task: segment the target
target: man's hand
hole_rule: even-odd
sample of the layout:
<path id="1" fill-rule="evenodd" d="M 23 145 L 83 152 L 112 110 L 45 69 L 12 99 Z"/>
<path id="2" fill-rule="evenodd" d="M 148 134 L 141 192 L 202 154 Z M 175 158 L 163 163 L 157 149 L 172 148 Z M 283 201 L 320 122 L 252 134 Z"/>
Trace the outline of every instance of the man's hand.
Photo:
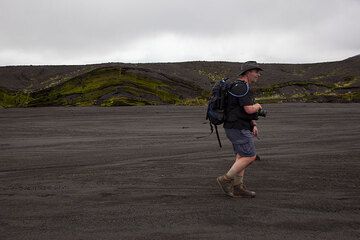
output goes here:
<path id="1" fill-rule="evenodd" d="M 259 135 L 259 131 L 257 127 L 258 126 L 254 126 L 252 131 L 252 135 L 253 134 L 255 138 L 256 136 L 259 140 L 258 133 Z"/>
<path id="2" fill-rule="evenodd" d="M 253 107 L 257 108 L 257 112 L 258 111 L 263 108 L 262 107 L 259 103 L 257 103 L 253 105 L 255 106 Z"/>

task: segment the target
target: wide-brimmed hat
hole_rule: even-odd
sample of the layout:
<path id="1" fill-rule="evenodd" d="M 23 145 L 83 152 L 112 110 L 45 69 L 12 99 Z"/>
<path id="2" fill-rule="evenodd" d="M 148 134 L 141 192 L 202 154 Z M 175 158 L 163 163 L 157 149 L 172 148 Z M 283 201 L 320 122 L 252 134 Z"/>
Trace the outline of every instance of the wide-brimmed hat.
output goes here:
<path id="1" fill-rule="evenodd" d="M 260 65 L 255 61 L 246 61 L 248 62 L 244 62 L 241 66 L 240 72 L 239 75 L 241 75 L 247 71 L 255 69 L 258 69 L 262 71 L 264 70 L 258 66 Z"/>

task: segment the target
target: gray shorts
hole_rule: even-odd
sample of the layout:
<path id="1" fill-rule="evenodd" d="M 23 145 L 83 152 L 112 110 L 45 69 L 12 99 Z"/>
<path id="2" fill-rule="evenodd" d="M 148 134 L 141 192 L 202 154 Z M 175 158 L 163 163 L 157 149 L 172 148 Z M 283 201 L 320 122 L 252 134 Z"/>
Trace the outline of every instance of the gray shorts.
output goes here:
<path id="1" fill-rule="evenodd" d="M 253 137 L 253 135 L 250 130 L 230 129 L 225 128 L 225 131 L 226 135 L 233 145 L 234 153 L 244 157 L 251 157 L 256 155 L 255 147 Z"/>

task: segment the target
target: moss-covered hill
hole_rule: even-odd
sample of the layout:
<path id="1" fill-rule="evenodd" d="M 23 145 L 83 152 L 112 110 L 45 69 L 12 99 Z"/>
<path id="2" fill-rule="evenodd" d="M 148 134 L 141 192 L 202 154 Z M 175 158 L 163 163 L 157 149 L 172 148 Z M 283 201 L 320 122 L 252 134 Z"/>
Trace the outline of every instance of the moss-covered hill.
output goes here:
<path id="1" fill-rule="evenodd" d="M 206 93 L 200 88 L 189 82 L 179 79 L 169 78 L 165 75 L 150 71 L 146 69 L 134 68 L 104 67 L 100 67 L 86 73 L 54 86 L 49 87 L 41 90 L 31 92 L 11 91 L 3 89 L 0 90 L 0 106 L 5 107 L 52 106 L 89 106 L 93 105 L 108 106 L 172 104 L 186 104 L 190 101 L 196 101 L 197 98 L 206 99 Z"/>
<path id="2" fill-rule="evenodd" d="M 0 67 L 0 107 L 56 106 L 86 106 L 93 105 L 106 106 L 129 105 L 164 104 L 177 104 L 194 105 L 205 104 L 210 90 L 214 82 L 225 77 L 236 78 L 241 63 L 221 62 L 199 62 L 134 64 L 112 63 L 92 65 L 70 66 L 20 66 Z M 254 87 L 258 101 L 262 103 L 277 102 L 360 102 L 360 55 L 342 61 L 311 64 L 262 64 L 264 71 L 260 80 Z"/>

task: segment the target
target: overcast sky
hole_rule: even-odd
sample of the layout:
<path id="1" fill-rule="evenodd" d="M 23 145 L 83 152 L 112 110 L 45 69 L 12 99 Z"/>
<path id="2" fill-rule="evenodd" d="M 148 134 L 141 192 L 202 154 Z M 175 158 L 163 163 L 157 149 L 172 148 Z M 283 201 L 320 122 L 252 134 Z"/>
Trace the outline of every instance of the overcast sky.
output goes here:
<path id="1" fill-rule="evenodd" d="M 238 62 L 253 60 L 264 63 L 296 63 L 330 61 L 340 60 L 360 53 L 360 0 L 190 0 L 22 0 L 0 0 L 0 65 L 43 64 L 77 64 L 111 62 L 173 62 L 199 60 L 212 61 L 231 61 Z"/>

